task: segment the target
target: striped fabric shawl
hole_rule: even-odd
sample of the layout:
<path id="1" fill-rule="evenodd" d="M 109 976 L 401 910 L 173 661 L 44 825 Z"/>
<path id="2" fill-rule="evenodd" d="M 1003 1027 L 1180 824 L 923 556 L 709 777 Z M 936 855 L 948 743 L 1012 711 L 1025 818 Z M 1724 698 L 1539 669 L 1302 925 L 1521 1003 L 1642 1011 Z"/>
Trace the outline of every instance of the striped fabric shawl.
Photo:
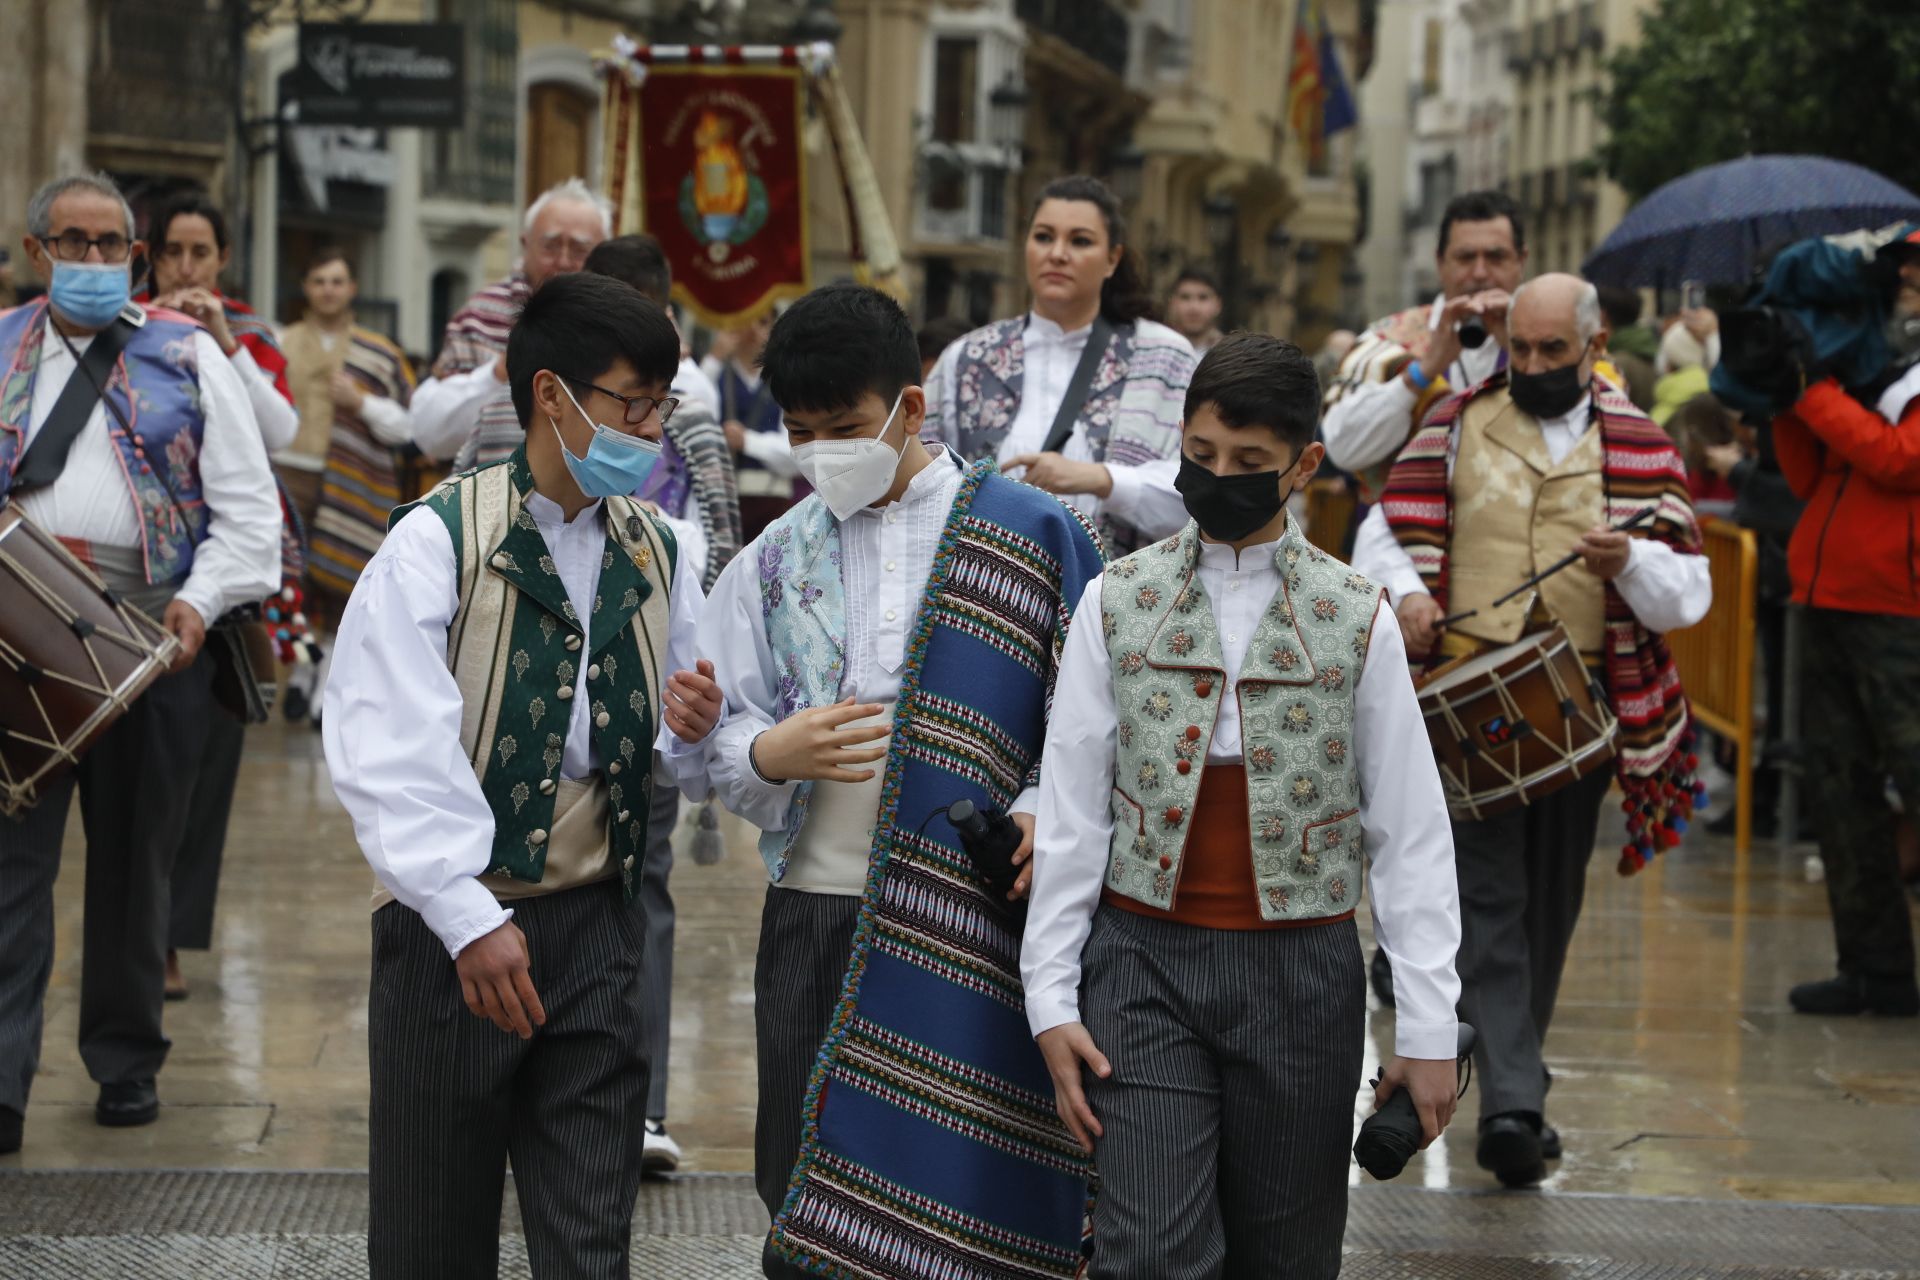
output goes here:
<path id="1" fill-rule="evenodd" d="M 1644 629 L 1611 582 L 1606 587 L 1605 691 L 1619 723 L 1617 773 L 1627 804 L 1630 843 L 1622 850 L 1621 874 L 1632 874 L 1661 850 L 1677 844 L 1692 811 L 1705 805 L 1704 789 L 1694 783 L 1691 718 L 1676 665 L 1663 638 Z M 1688 492 L 1684 464 L 1667 435 L 1603 378 L 1593 381 L 1593 414 L 1602 435 L 1605 520 L 1617 526 L 1652 505 L 1656 518 L 1633 535 L 1657 538 L 1683 554 L 1700 554 L 1701 540 Z M 1443 613 L 1448 607 L 1449 561 L 1453 508 L 1449 469 L 1454 432 L 1468 404 L 1481 396 L 1506 395 L 1506 375 L 1502 373 L 1438 406 L 1392 465 L 1382 503 L 1390 526 Z"/>
<path id="2" fill-rule="evenodd" d="M 469 372 L 504 355 L 509 335 L 532 290 L 523 272 L 516 268 L 508 278 L 483 287 L 449 320 L 440 352 L 432 368 L 432 377 L 441 380 Z M 525 434 L 513 409 L 509 388 L 503 384 L 482 405 L 471 433 L 454 458 L 454 472 L 504 459 L 520 447 Z"/>
<path id="3" fill-rule="evenodd" d="M 379 440 L 360 416 L 343 408 L 335 408 L 320 502 L 310 535 L 309 576 L 314 585 L 345 600 L 384 539 L 391 511 L 402 501 L 395 449 Z M 415 384 L 411 367 L 398 347 L 377 333 L 355 325 L 350 334 L 342 368 L 362 392 L 407 404 Z"/>
<path id="4" fill-rule="evenodd" d="M 851 1280 L 1067 1280 L 1078 1269 L 1087 1197 L 1088 1161 L 1055 1115 L 1051 1079 L 1026 1024 L 1019 973 L 1019 924 L 984 891 L 942 810 L 960 798 L 1004 809 L 1036 774 L 1053 683 L 1072 608 L 1101 565 L 1099 549 L 1083 523 L 1053 497 L 998 476 L 990 462 L 973 466 L 955 499 L 929 577 L 903 670 L 865 888 L 844 987 L 815 1066 L 805 1104 L 802 1148 L 770 1239 L 775 1253 L 816 1274 Z"/>

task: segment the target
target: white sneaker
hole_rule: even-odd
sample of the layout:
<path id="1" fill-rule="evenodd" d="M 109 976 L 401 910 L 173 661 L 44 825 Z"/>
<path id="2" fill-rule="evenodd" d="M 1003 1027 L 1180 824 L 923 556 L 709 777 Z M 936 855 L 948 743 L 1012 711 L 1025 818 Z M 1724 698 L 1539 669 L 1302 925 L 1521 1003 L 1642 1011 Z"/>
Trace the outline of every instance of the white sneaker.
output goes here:
<path id="1" fill-rule="evenodd" d="M 659 1121 L 647 1120 L 644 1126 L 644 1138 L 642 1168 L 644 1174 L 662 1174 L 675 1172 L 681 1159 L 681 1149 Z"/>

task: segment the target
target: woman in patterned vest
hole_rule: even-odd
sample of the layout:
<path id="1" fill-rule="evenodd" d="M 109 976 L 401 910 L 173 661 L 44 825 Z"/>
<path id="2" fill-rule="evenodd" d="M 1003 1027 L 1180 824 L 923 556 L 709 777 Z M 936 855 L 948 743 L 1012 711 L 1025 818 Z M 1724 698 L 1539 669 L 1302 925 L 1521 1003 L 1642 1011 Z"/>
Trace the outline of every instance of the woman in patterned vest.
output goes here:
<path id="1" fill-rule="evenodd" d="M 1030 219 L 1024 254 L 1033 304 L 1030 314 L 989 324 L 947 348 L 927 382 L 927 439 L 944 443 L 966 460 L 993 459 L 1011 474 L 1062 498 L 1098 526 L 1109 554 L 1120 554 L 1177 529 L 1186 517 L 1172 484 L 1179 444 L 1179 407 L 1196 359 L 1186 338 L 1148 318 L 1151 308 L 1114 194 L 1091 176 L 1058 178 L 1043 189 Z M 1083 359 L 1097 361 L 1069 431 L 1059 436 L 1054 425 Z"/>
<path id="2" fill-rule="evenodd" d="M 534 1269 L 541 1275 L 624 1276 L 641 1170 L 645 1095 L 644 910 L 639 906 L 655 740 L 700 742 L 720 710 L 710 681 L 686 672 L 702 605 L 698 581 L 665 526 L 628 498 L 656 459 L 680 343 L 666 314 L 622 283 L 584 273 L 559 277 L 528 301 L 507 343 L 511 400 L 529 434 L 509 458 L 457 476 L 402 513 L 361 576 L 340 628 L 322 724 L 331 777 L 378 879 L 372 925 L 369 1260 L 375 1280 L 494 1274 L 505 1163 L 511 1153 Z"/>
<path id="3" fill-rule="evenodd" d="M 1094 1211 L 1092 1277 L 1168 1280 L 1242 1274 L 1320 1280 L 1339 1274 L 1354 1093 L 1362 1073 L 1365 991 L 1354 913 L 1364 876 L 1371 878 L 1373 923 L 1398 983 L 1397 1053 L 1379 1085 L 1378 1102 L 1407 1085 L 1430 1143 L 1448 1124 L 1455 1098 L 1458 908 L 1447 814 L 1395 620 L 1378 586 L 1312 547 L 1283 508 L 1319 467 L 1317 374 L 1295 345 L 1263 334 L 1224 338 L 1200 363 L 1188 392 L 1178 487 L 1192 518 L 1176 535 L 1112 563 L 1082 594 L 1062 659 L 1044 751 L 1031 909 L 1021 958 L 1029 1023 L 1049 1064 L 1060 1115 L 1094 1157 L 1102 1180 Z"/>

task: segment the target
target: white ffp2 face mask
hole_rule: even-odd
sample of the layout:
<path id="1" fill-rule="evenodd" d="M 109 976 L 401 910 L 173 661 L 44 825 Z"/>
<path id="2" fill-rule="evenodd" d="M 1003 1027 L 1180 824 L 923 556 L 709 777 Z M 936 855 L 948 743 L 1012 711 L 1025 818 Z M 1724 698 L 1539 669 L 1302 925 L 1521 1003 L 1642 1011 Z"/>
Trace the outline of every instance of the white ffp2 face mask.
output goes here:
<path id="1" fill-rule="evenodd" d="M 905 392 L 901 391 L 877 437 L 816 441 L 793 448 L 792 456 L 796 466 L 837 519 L 843 520 L 885 495 L 893 483 L 902 452 L 885 442 L 899 409 Z"/>

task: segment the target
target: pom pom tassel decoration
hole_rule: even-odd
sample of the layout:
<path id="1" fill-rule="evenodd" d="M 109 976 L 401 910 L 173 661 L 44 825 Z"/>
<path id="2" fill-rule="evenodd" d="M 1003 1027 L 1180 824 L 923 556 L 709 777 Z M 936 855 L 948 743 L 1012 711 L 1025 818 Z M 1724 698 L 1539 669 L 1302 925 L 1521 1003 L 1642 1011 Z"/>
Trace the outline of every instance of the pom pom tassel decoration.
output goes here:
<path id="1" fill-rule="evenodd" d="M 1698 756 L 1693 752 L 1694 736 L 1691 728 L 1684 733 L 1677 748 L 1663 764 L 1649 775 L 1619 779 L 1625 796 L 1621 806 L 1627 817 L 1628 840 L 1623 846 L 1617 869 L 1621 876 L 1633 875 L 1648 864 L 1658 853 L 1677 848 L 1689 828 L 1691 816 L 1705 809 L 1707 797 L 1705 785 L 1697 780 Z"/>

